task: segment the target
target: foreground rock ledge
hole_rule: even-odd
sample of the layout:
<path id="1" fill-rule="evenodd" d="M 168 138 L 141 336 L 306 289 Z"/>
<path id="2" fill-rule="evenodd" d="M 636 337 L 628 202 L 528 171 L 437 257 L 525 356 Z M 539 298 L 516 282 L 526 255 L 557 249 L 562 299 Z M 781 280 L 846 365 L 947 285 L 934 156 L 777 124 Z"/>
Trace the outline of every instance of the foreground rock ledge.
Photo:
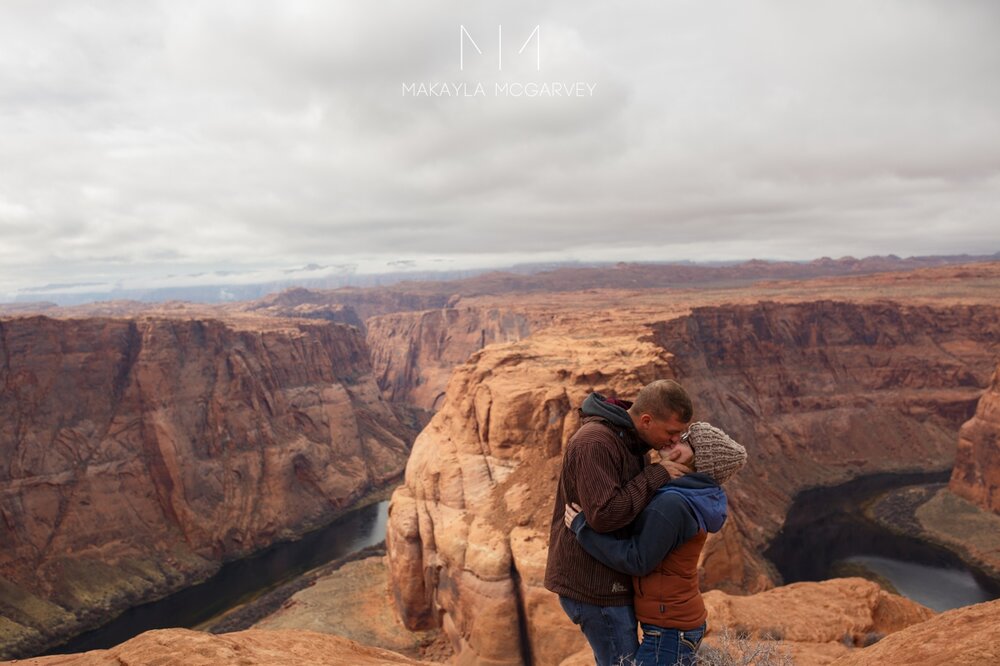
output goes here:
<path id="1" fill-rule="evenodd" d="M 184 629 L 166 629 L 146 632 L 109 650 L 97 650 L 79 654 L 49 656 L 16 661 L 0 662 L 5 665 L 36 666 L 114 666 L 148 664 L 163 666 L 217 666 L 225 664 L 239 664 L 243 666 L 331 666 L 419 665 L 431 663 L 411 659 L 389 651 L 365 646 L 341 637 L 307 631 L 279 631 L 251 630 L 221 635 L 216 635 Z"/>
<path id="2" fill-rule="evenodd" d="M 843 657 L 834 662 L 834 666 L 882 666 L 890 664 L 905 664 L 909 666 L 966 665 L 1000 664 L 1000 600 L 998 600 L 945 612 L 927 621 L 898 632 L 865 649 Z"/>

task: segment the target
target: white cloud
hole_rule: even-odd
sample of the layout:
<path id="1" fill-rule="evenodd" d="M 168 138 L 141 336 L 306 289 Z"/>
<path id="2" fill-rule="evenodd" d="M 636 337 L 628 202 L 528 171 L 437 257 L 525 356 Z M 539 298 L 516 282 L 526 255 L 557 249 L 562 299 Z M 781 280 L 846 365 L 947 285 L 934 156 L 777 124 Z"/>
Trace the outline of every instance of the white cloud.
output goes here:
<path id="1" fill-rule="evenodd" d="M 591 3 L 354 3 L 274 2 L 51 3 L 7 2 L 0 9 L 0 150 L 0 292 L 47 282 L 117 281 L 232 267 L 264 271 L 300 264 L 460 256 L 485 261 L 539 257 L 642 259 L 689 253 L 708 258 L 806 258 L 822 254 L 996 252 L 1000 190 L 1000 46 L 993 33 L 1000 11 L 992 2 L 646 2 L 620 6 Z M 400 88 L 406 82 L 483 83 L 512 82 L 592 83 L 594 97 L 405 97 Z M 458 70 L 459 25 L 464 25 L 482 50 Z M 523 55 L 515 52 L 538 25 L 537 72 L 530 40 Z M 496 68 L 498 25 L 503 25 L 504 69 Z"/>

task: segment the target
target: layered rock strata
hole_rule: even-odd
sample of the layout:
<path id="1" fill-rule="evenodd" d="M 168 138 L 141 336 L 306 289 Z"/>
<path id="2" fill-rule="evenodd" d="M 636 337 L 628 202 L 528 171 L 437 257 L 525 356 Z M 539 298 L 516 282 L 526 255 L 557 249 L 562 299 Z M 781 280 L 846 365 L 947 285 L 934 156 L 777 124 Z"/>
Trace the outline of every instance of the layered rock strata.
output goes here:
<path id="1" fill-rule="evenodd" d="M 721 426 L 747 445 L 751 463 L 730 486 L 731 518 L 724 530 L 710 539 L 703 558 L 705 586 L 744 593 L 773 586 L 777 575 L 759 553 L 777 531 L 794 494 L 807 487 L 836 484 L 865 474 L 948 468 L 954 455 L 954 432 L 969 416 L 989 378 L 1000 343 L 1000 310 L 985 306 L 911 307 L 890 303 L 869 305 L 817 302 L 703 308 L 667 321 L 631 320 L 626 312 L 608 321 L 584 318 L 578 326 L 551 327 L 521 342 L 484 348 L 456 370 L 441 408 L 416 441 L 403 486 L 393 495 L 387 541 L 397 604 L 409 628 L 443 627 L 452 637 L 461 659 L 480 664 L 555 664 L 578 649 L 581 638 L 541 583 L 552 499 L 562 451 L 579 422 L 575 410 L 591 390 L 630 398 L 648 380 L 677 376 L 696 400 L 696 417 Z"/>
<path id="2" fill-rule="evenodd" d="M 989 388 L 978 402 L 975 414 L 960 430 L 955 465 L 949 486 L 952 491 L 987 510 L 1000 514 L 1000 366 L 998 366 Z"/>
<path id="3" fill-rule="evenodd" d="M 729 484 L 733 521 L 705 548 L 706 585 L 732 591 L 761 589 L 776 578 L 757 550 L 779 529 L 792 495 L 804 488 L 833 485 L 873 473 L 945 470 L 953 464 L 956 431 L 972 413 L 994 367 L 1000 343 L 1000 309 L 979 306 L 915 307 L 888 304 L 861 305 L 823 301 L 798 305 L 768 303 L 730 308 L 695 308 L 689 316 L 653 325 L 653 341 L 674 354 L 673 369 L 696 403 L 696 418 L 705 418 L 725 428 L 753 452 L 748 467 Z"/>
<path id="4" fill-rule="evenodd" d="M 529 319 L 524 314 L 488 307 L 450 307 L 420 312 L 395 313 L 370 318 L 367 323 L 367 341 L 370 349 L 373 369 L 378 384 L 384 395 L 392 401 L 421 409 L 431 413 L 439 408 L 453 369 L 488 344 L 520 340 L 531 334 Z"/>
<path id="5" fill-rule="evenodd" d="M 405 463 L 410 435 L 374 385 L 363 336 L 355 327 L 325 323 L 162 319 L 158 318 L 58 320 L 36 317 L 0 321 L 0 596 L 2 651 L 8 655 L 36 649 L 53 639 L 112 618 L 117 611 L 205 578 L 225 562 L 326 523 L 372 488 L 399 475 Z"/>

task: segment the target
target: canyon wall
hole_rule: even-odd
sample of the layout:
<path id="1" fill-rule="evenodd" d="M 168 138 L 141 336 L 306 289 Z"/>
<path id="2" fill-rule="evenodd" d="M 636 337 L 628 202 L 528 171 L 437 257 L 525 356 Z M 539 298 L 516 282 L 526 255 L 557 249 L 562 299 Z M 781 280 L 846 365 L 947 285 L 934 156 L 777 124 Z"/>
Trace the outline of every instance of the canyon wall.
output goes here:
<path id="1" fill-rule="evenodd" d="M 419 312 L 402 312 L 372 317 L 367 322 L 367 341 L 370 349 L 373 369 L 379 387 L 388 399 L 432 413 L 439 408 L 449 379 L 455 367 L 488 344 L 515 341 L 530 335 L 531 325 L 524 314 L 487 307 L 449 307 Z"/>
<path id="2" fill-rule="evenodd" d="M 793 306 L 771 303 L 735 308 L 696 308 L 690 316 L 653 325 L 653 340 L 675 354 L 674 370 L 696 403 L 696 416 L 719 424 L 745 445 L 751 453 L 749 466 L 732 482 L 729 490 L 735 519 L 705 550 L 706 585 L 730 591 L 757 589 L 776 577 L 758 551 L 779 529 L 791 497 L 802 488 L 840 484 L 858 476 L 882 472 L 946 470 L 954 463 L 956 431 L 972 412 L 991 374 L 1000 345 L 1000 316 L 996 308 L 976 306 L 914 307 L 891 304 L 860 305 L 827 301 Z"/>
<path id="3" fill-rule="evenodd" d="M 955 465 L 949 487 L 953 492 L 990 511 L 1000 513 L 1000 365 L 998 365 L 990 386 L 979 401 L 974 416 L 962 426 L 959 434 Z"/>
<path id="4" fill-rule="evenodd" d="M 552 326 L 516 343 L 486 347 L 454 372 L 441 408 L 415 442 L 403 485 L 392 496 L 387 543 L 397 605 L 410 628 L 443 626 L 459 650 L 459 664 L 555 664 L 581 647 L 582 637 L 542 585 L 548 528 L 562 451 L 578 424 L 576 409 L 590 390 L 629 398 L 649 380 L 674 377 L 685 383 L 696 403 L 695 417 L 722 426 L 748 447 L 750 464 L 729 486 L 731 521 L 708 541 L 703 562 L 706 587 L 745 593 L 772 587 L 778 577 L 760 553 L 779 529 L 793 494 L 810 486 L 836 484 L 865 474 L 948 468 L 954 457 L 954 433 L 971 414 L 995 364 L 1000 342 L 1000 310 L 989 306 L 913 307 L 890 303 L 867 305 L 833 302 L 702 307 L 685 316 L 652 323 L 647 319 L 630 322 L 627 311 L 601 325 L 583 318 L 576 326 Z"/>
<path id="5" fill-rule="evenodd" d="M 454 299 L 452 295 L 453 283 L 444 283 L 441 289 L 436 290 L 427 285 L 413 285 L 413 290 L 392 287 L 374 288 L 342 288 L 334 290 L 312 290 L 301 288 L 294 288 L 237 306 L 238 309 L 276 316 L 303 316 L 295 312 L 312 311 L 327 308 L 332 312 L 340 308 L 346 308 L 355 313 L 362 322 L 371 317 L 389 313 L 416 311 L 447 307 Z"/>
<path id="6" fill-rule="evenodd" d="M 411 434 L 381 396 L 373 380 L 364 338 L 356 328 L 337 324 L 260 320 L 108 319 L 54 319 L 35 317 L 0 320 L 0 653 L 24 652 L 108 618 L 124 608 L 206 578 L 225 560 L 239 557 L 323 524 L 375 486 L 391 480 L 404 469 Z"/>

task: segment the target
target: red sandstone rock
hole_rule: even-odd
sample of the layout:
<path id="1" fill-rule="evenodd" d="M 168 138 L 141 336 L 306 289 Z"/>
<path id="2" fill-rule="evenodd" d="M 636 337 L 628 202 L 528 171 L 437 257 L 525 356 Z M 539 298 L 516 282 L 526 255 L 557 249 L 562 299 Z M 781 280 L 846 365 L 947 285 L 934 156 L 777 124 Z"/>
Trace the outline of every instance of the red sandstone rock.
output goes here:
<path id="1" fill-rule="evenodd" d="M 718 645 L 720 635 L 728 631 L 732 635 L 744 633 L 756 640 L 780 639 L 799 665 L 828 663 L 837 656 L 848 652 L 848 645 L 863 645 L 870 636 L 884 636 L 926 620 L 934 615 L 933 611 L 907 599 L 884 591 L 875 583 L 859 578 L 829 580 L 818 583 L 796 583 L 748 596 L 734 596 L 715 590 L 705 593 L 704 598 L 709 614 L 709 645 Z"/>
<path id="2" fill-rule="evenodd" d="M 530 325 L 527 316 L 514 312 L 505 312 L 495 308 L 452 307 L 421 312 L 389 314 L 370 318 L 367 323 L 367 341 L 371 350 L 373 370 L 380 388 L 390 400 L 432 412 L 439 408 L 454 367 L 466 361 L 470 355 L 488 344 L 520 340 L 530 334 Z"/>
<path id="3" fill-rule="evenodd" d="M 32 647 L 89 622 L 106 621 L 126 607 L 179 588 L 212 573 L 223 560 L 238 557 L 323 524 L 374 486 L 399 475 L 408 454 L 408 434 L 374 385 L 362 334 L 353 327 L 268 320 L 230 322 L 157 318 L 58 320 L 36 317 L 0 321 L 0 607 L 4 616 L 2 653 Z"/>
<path id="4" fill-rule="evenodd" d="M 696 417 L 718 424 L 748 446 L 750 465 L 730 485 L 731 519 L 721 534 L 710 539 L 703 558 L 705 586 L 743 593 L 773 586 L 774 574 L 759 553 L 777 532 L 794 493 L 811 486 L 837 484 L 863 474 L 948 468 L 953 457 L 955 429 L 969 416 L 993 365 L 1000 338 L 1000 310 L 986 306 L 936 307 L 823 302 L 801 304 L 776 303 L 697 309 L 690 315 L 661 321 L 625 311 L 598 316 L 590 312 L 512 344 L 488 346 L 455 371 L 441 409 L 417 439 L 406 471 L 406 484 L 394 493 L 387 538 L 397 604 L 409 628 L 443 626 L 465 658 L 485 664 L 519 664 L 527 654 L 540 664 L 554 663 L 578 650 L 582 639 L 526 562 L 539 560 L 538 547 L 522 548 L 524 540 L 545 544 L 562 449 L 578 424 L 575 409 L 592 389 L 629 398 L 649 380 L 677 375 L 695 397 Z"/>
<path id="5" fill-rule="evenodd" d="M 217 635 L 182 629 L 170 629 L 146 632 L 109 650 L 98 650 L 84 653 L 36 658 L 0 664 L 32 666 L 112 666 L 150 664 L 161 666 L 217 666 L 231 664 L 246 666 L 417 666 L 431 663 L 416 660 L 385 650 L 365 646 L 341 637 L 308 631 L 278 630 L 253 630 Z"/>
<path id="6" fill-rule="evenodd" d="M 978 403 L 975 414 L 960 430 L 956 460 L 949 488 L 955 493 L 985 509 L 1000 513 L 1000 366 L 998 366 L 989 388 L 982 396 Z"/>
<path id="7" fill-rule="evenodd" d="M 763 589 L 772 575 L 759 550 L 777 532 L 792 496 L 804 488 L 842 483 L 857 476 L 879 472 L 945 470 L 953 463 L 955 431 L 970 415 L 982 389 L 988 382 L 1000 341 L 1000 311 L 993 307 L 963 306 L 936 308 L 881 304 L 863 305 L 823 301 L 798 305 L 771 303 L 729 308 L 696 308 L 691 315 L 654 325 L 654 340 L 675 355 L 672 367 L 695 401 L 696 415 L 727 430 L 751 452 L 747 468 L 728 485 L 733 520 L 706 545 L 704 585 L 738 593 Z"/>
<path id="8" fill-rule="evenodd" d="M 948 611 L 885 638 L 873 645 L 862 650 L 853 651 L 833 663 L 837 666 L 884 666 L 892 664 L 905 664 L 909 666 L 936 666 L 943 664 L 958 666 L 981 666 L 1000 663 L 1000 600 Z"/>

